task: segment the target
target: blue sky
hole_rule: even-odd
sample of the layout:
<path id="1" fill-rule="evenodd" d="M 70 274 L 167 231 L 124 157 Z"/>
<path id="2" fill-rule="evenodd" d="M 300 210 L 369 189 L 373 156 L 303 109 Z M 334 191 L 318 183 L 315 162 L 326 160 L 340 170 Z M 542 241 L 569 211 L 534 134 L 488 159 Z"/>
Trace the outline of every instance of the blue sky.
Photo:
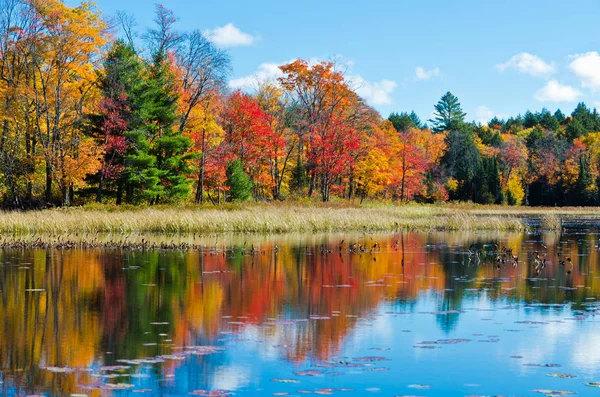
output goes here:
<path id="1" fill-rule="evenodd" d="M 415 110 L 422 119 L 429 118 L 439 97 L 449 90 L 459 97 L 468 119 L 484 121 L 494 115 L 504 117 L 545 107 L 553 111 L 559 107 L 569 114 L 578 101 L 585 101 L 590 107 L 600 106 L 600 66 L 598 22 L 600 15 L 600 2 L 595 0 L 559 1 L 552 0 L 440 1 L 404 1 L 308 0 L 300 1 L 270 0 L 222 1 L 210 0 L 163 0 L 162 4 L 176 12 L 181 30 L 199 29 L 212 32 L 214 42 L 230 51 L 233 62 L 232 86 L 243 87 L 256 77 L 271 78 L 276 75 L 277 65 L 297 58 L 327 60 L 337 56 L 348 65 L 347 74 L 364 97 L 386 117 L 390 112 Z M 95 0 L 107 17 L 120 10 L 134 14 L 141 29 L 152 23 L 153 2 L 145 0 Z M 66 0 L 69 5 L 77 4 L 76 0 Z"/>

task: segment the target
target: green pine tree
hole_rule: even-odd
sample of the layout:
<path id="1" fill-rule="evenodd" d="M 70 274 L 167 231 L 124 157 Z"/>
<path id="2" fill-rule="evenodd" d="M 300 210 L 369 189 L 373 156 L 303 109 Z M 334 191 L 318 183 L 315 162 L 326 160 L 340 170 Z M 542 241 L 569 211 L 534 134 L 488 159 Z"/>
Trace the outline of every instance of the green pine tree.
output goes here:
<path id="1" fill-rule="evenodd" d="M 229 164 L 226 171 L 227 181 L 227 185 L 229 188 L 229 197 L 231 201 L 247 201 L 251 199 L 252 191 L 252 183 L 249 176 L 243 169 L 242 163 L 238 158 Z"/>
<path id="2" fill-rule="evenodd" d="M 460 103 L 457 97 L 450 92 L 446 92 L 441 98 L 435 106 L 434 118 L 429 120 L 433 126 L 432 130 L 435 132 L 440 132 L 446 130 L 458 129 L 464 121 L 466 115 L 463 111 Z"/>
<path id="3" fill-rule="evenodd" d="M 157 159 L 156 165 L 160 171 L 161 182 L 164 192 L 164 200 L 169 201 L 178 201 L 188 197 L 191 191 L 191 179 L 187 177 L 191 172 L 190 161 L 194 155 L 187 153 L 192 144 L 190 138 L 183 135 L 179 129 L 175 129 L 174 125 L 177 118 L 177 102 L 178 98 L 175 89 L 174 77 L 170 71 L 165 57 L 161 55 L 156 55 L 149 74 L 147 97 L 151 100 L 151 105 L 147 110 L 150 122 L 148 129 L 153 139 L 153 146 L 151 152 Z M 157 196 L 154 201 L 158 201 L 161 196 Z"/>

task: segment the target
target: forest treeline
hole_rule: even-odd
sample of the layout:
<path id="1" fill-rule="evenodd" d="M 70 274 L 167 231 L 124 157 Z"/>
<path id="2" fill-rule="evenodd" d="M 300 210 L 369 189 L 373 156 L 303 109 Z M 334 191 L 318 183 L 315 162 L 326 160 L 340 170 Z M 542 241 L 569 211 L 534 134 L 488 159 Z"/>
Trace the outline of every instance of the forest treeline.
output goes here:
<path id="1" fill-rule="evenodd" d="M 395 113 L 385 119 L 364 101 L 336 63 L 297 60 L 281 66 L 281 77 L 274 81 L 263 81 L 247 92 L 227 88 L 232 66 L 227 52 L 216 47 L 202 31 L 181 32 L 171 11 L 157 4 L 153 27 L 139 33 L 131 16 L 123 14 L 108 22 L 91 2 L 71 8 L 58 0 L 0 0 L 0 191 L 3 208 L 32 208 L 93 202 L 143 204 L 246 200 L 275 200 L 317 197 L 326 202 L 334 197 L 353 200 L 369 199 L 429 202 L 453 200 L 516 205 L 600 205 L 600 115 L 581 102 L 570 115 L 544 110 L 503 120 L 493 119 L 486 125 L 468 122 L 458 99 L 448 91 L 434 107 L 434 118 L 423 123 L 414 112 Z"/>

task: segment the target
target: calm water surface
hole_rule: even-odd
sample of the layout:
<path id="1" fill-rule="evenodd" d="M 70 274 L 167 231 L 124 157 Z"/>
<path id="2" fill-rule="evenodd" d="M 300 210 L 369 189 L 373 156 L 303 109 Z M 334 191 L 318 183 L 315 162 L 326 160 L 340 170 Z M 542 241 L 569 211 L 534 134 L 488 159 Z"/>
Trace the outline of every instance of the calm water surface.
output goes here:
<path id="1" fill-rule="evenodd" d="M 0 389 L 5 396 L 38 395 L 256 396 L 314 394 L 360 396 L 521 396 L 600 395 L 594 383 L 600 379 L 600 260 L 596 227 L 574 227 L 560 234 L 418 233 L 206 238 L 203 251 L 31 250 L 0 250 Z M 545 268 L 536 270 L 535 251 L 547 259 Z M 513 251 L 518 263 L 501 253 L 503 246 Z M 558 263 L 570 256 L 573 266 Z"/>

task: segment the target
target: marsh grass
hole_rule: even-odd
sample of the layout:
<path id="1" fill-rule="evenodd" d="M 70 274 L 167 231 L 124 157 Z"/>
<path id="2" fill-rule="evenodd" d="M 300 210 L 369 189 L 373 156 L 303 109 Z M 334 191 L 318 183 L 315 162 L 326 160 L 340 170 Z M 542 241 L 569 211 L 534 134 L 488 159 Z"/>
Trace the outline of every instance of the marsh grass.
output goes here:
<path id="1" fill-rule="evenodd" d="M 376 203 L 367 203 L 362 206 L 345 202 L 329 203 L 288 202 L 284 203 L 262 203 L 228 204 L 219 208 L 204 206 L 160 207 L 92 206 L 25 212 L 0 212 L 0 237 L 6 246 L 11 242 L 57 242 L 69 238 L 92 245 L 102 235 L 109 235 L 116 241 L 123 241 L 132 236 L 150 236 L 170 242 L 173 236 L 202 236 L 231 233 L 244 234 L 252 233 L 271 234 L 298 233 L 429 231 L 523 231 L 532 228 L 531 218 L 535 218 L 541 230 L 560 230 L 563 219 L 581 217 L 600 218 L 598 210 L 594 208 L 535 208 L 492 206 L 481 206 L 465 204 L 423 205 L 395 205 Z"/>
<path id="2" fill-rule="evenodd" d="M 191 207 L 174 208 L 170 207 L 148 208 L 83 207 L 26 212 L 5 212 L 0 215 L 0 235 L 49 234 L 90 234 L 105 233 L 116 234 L 139 233 L 166 234 L 262 233 L 356 231 L 441 230 L 524 230 L 526 226 L 523 217 L 531 212 L 507 210 L 503 207 L 495 208 L 480 207 L 411 205 L 399 206 L 367 206 L 361 207 L 342 204 L 325 205 L 291 204 L 270 203 L 262 204 L 231 205 L 223 208 Z"/>

